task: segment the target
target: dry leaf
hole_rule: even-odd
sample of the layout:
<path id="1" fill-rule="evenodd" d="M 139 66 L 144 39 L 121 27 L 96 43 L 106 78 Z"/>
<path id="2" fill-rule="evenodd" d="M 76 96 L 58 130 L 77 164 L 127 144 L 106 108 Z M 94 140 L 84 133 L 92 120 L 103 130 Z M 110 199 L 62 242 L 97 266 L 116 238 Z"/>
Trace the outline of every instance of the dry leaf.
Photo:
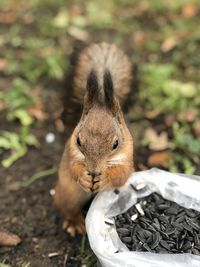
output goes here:
<path id="1" fill-rule="evenodd" d="M 168 146 L 168 137 L 166 132 L 162 132 L 159 136 L 157 133 L 153 128 L 148 128 L 145 132 L 145 138 L 149 143 L 149 148 L 156 151 L 162 150 L 167 148 Z"/>
<path id="2" fill-rule="evenodd" d="M 68 11 L 67 9 L 62 10 L 64 9 L 60 10 L 59 12 L 53 20 L 53 25 L 56 27 L 60 28 L 64 28 L 68 27 L 70 20 L 69 16 Z"/>
<path id="3" fill-rule="evenodd" d="M 166 52 L 170 51 L 171 50 L 176 46 L 178 42 L 178 38 L 175 36 L 171 36 L 167 38 L 166 38 L 161 45 L 161 51 Z"/>
<path id="4" fill-rule="evenodd" d="M 197 137 L 200 137 L 200 121 L 196 121 L 195 123 L 194 121 L 193 128 L 194 132 Z"/>
<path id="5" fill-rule="evenodd" d="M 16 17 L 12 12 L 8 11 L 3 11 L 5 12 L 0 12 L 0 23 L 9 24 L 13 23 L 14 21 L 15 23 Z"/>
<path id="6" fill-rule="evenodd" d="M 89 33 L 86 31 L 75 26 L 71 26 L 68 28 L 68 32 L 70 35 L 78 40 L 86 42 L 87 40 L 88 42 L 89 37 Z"/>
<path id="7" fill-rule="evenodd" d="M 34 106 L 36 107 L 32 107 L 29 109 L 29 113 L 30 115 L 38 120 L 43 121 L 48 118 L 47 114 L 46 114 L 41 106 Z"/>
<path id="8" fill-rule="evenodd" d="M 189 109 L 184 112 L 183 112 L 178 115 L 178 119 L 180 120 L 189 121 L 187 122 L 192 122 L 196 120 L 198 116 L 198 112 L 197 110 L 193 108 L 189 108 Z"/>
<path id="9" fill-rule="evenodd" d="M 56 119 L 55 122 L 56 130 L 61 133 L 63 133 L 65 129 L 65 127 L 61 119 Z"/>
<path id="10" fill-rule="evenodd" d="M 14 246 L 18 245 L 21 241 L 21 240 L 18 236 L 7 231 L 3 229 L 0 229 L 0 246 Z"/>
<path id="11" fill-rule="evenodd" d="M 48 114 L 45 111 L 45 107 L 41 99 L 42 99 L 41 95 L 41 91 L 42 91 L 40 87 L 36 87 L 31 91 L 31 95 L 34 99 L 35 100 L 33 106 L 32 106 L 28 109 L 28 113 L 33 117 L 38 120 L 43 121 L 48 118 Z"/>
<path id="12" fill-rule="evenodd" d="M 4 110 L 6 107 L 6 105 L 4 101 L 2 100 L 0 100 L 0 111 Z"/>
<path id="13" fill-rule="evenodd" d="M 6 68 L 7 64 L 7 63 L 6 59 L 2 58 L 0 58 L 0 71 L 4 70 Z"/>
<path id="14" fill-rule="evenodd" d="M 160 110 L 158 109 L 153 109 L 153 110 L 145 112 L 145 116 L 149 119 L 153 119 L 159 115 L 160 114 Z"/>
<path id="15" fill-rule="evenodd" d="M 151 155 L 148 159 L 148 164 L 151 166 L 161 166 L 165 168 L 168 168 L 169 167 L 168 158 L 169 160 L 170 153 L 168 152 L 164 152 L 164 151 L 162 152 L 157 152 Z"/>
<path id="16" fill-rule="evenodd" d="M 33 23 L 34 19 L 34 18 L 33 14 L 29 13 L 26 14 L 22 17 L 24 25 L 25 24 L 29 24 Z"/>
<path id="17" fill-rule="evenodd" d="M 138 45 L 139 46 L 144 44 L 146 40 L 146 36 L 144 32 L 140 31 L 135 32 L 132 36 L 132 41 L 134 45 Z"/>
<path id="18" fill-rule="evenodd" d="M 182 11 L 182 15 L 187 18 L 191 18 L 195 16 L 196 14 L 197 16 L 198 10 L 198 6 L 194 4 L 190 3 L 189 3 L 185 5 L 184 4 Z"/>
<path id="19" fill-rule="evenodd" d="M 175 120 L 175 119 L 174 115 L 170 114 L 166 114 L 168 115 L 165 115 L 164 120 L 166 125 L 170 127 L 172 126 Z"/>

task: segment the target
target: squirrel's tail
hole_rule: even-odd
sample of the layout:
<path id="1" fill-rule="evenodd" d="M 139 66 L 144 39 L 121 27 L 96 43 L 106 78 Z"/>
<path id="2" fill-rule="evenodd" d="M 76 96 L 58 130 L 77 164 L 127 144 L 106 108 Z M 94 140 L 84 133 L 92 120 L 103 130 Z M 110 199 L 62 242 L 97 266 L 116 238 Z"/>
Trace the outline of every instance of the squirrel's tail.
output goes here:
<path id="1" fill-rule="evenodd" d="M 95 71 L 98 80 L 99 90 L 103 90 L 104 76 L 107 70 L 110 72 L 112 79 L 115 94 L 118 98 L 121 104 L 123 105 L 127 99 L 131 89 L 132 73 L 132 67 L 130 62 L 128 58 L 123 51 L 113 44 L 103 43 L 98 44 L 94 44 L 90 45 L 82 50 L 78 55 L 76 59 L 75 67 L 75 71 L 73 83 L 74 97 L 78 103 L 82 103 L 84 94 L 85 94 L 87 82 L 88 77 L 91 71 Z"/>

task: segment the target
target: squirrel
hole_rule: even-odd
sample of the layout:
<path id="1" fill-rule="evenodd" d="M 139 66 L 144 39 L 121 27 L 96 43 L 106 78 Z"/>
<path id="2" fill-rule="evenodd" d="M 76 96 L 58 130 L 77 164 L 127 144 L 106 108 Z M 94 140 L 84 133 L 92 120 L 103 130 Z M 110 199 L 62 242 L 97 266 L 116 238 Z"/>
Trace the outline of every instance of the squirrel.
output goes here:
<path id="1" fill-rule="evenodd" d="M 82 207 L 91 197 L 94 193 L 110 189 L 116 189 L 123 186 L 134 169 L 133 162 L 133 139 L 129 131 L 124 118 L 121 106 L 124 105 L 130 91 L 132 66 L 128 58 L 123 51 L 113 44 L 103 43 L 98 44 L 92 44 L 82 50 L 78 57 L 75 67 L 75 73 L 73 83 L 74 96 L 79 103 L 83 103 L 83 110 L 80 120 L 65 145 L 58 172 L 58 179 L 55 188 L 54 203 L 64 216 L 65 220 L 63 226 L 73 237 L 77 231 L 79 234 L 85 233 L 84 218 L 81 212 Z"/>

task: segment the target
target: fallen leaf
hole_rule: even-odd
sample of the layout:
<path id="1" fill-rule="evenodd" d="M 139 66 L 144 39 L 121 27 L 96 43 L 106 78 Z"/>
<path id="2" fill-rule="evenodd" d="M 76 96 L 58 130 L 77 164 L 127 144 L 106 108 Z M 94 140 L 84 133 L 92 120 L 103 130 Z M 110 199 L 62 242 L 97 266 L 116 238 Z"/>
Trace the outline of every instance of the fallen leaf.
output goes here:
<path id="1" fill-rule="evenodd" d="M 156 151 L 162 150 L 167 148 L 168 146 L 168 137 L 166 132 L 162 132 L 159 134 L 152 128 L 148 128 L 145 132 L 145 138 L 148 142 L 149 144 L 149 148 Z"/>
<path id="2" fill-rule="evenodd" d="M 165 124 L 170 127 L 171 126 L 172 126 L 175 120 L 175 118 L 173 114 L 166 114 L 164 118 Z"/>
<path id="3" fill-rule="evenodd" d="M 2 58 L 0 58 L 0 71 L 4 70 L 6 68 L 7 64 L 7 63 L 6 59 Z"/>
<path id="4" fill-rule="evenodd" d="M 132 36 L 132 40 L 134 46 L 135 45 L 139 46 L 144 44 L 146 40 L 146 36 L 144 32 L 140 31 L 135 32 Z"/>
<path id="5" fill-rule="evenodd" d="M 10 267 L 12 266 L 2 263 L 0 263 L 0 267 Z"/>
<path id="6" fill-rule="evenodd" d="M 60 28 L 66 28 L 69 24 L 69 17 L 68 10 L 60 10 L 59 12 L 53 20 L 53 26 Z"/>
<path id="7" fill-rule="evenodd" d="M 153 109 L 153 110 L 145 112 L 145 116 L 149 119 L 152 119 L 156 117 L 160 114 L 160 110 L 158 109 Z"/>
<path id="8" fill-rule="evenodd" d="M 165 168 L 169 168 L 169 162 L 168 162 L 170 154 L 169 152 L 164 151 L 162 152 L 157 152 L 152 154 L 148 159 L 148 164 L 151 166 L 161 166 Z"/>
<path id="9" fill-rule="evenodd" d="M 33 237 L 32 240 L 32 242 L 37 243 L 39 242 L 39 239 L 37 237 Z"/>
<path id="10" fill-rule="evenodd" d="M 24 25 L 25 24 L 29 24 L 33 23 L 34 19 L 34 18 L 33 14 L 29 13 L 26 14 L 22 17 Z"/>
<path id="11" fill-rule="evenodd" d="M 171 36 L 167 38 L 166 38 L 161 45 L 161 51 L 166 52 L 170 51 L 171 50 L 176 46 L 178 42 L 178 38 L 175 36 Z"/>
<path id="12" fill-rule="evenodd" d="M 192 122 L 196 120 L 198 116 L 198 112 L 199 113 L 196 109 L 192 108 L 189 108 L 189 109 L 183 112 L 178 115 L 178 119 L 184 121 Z"/>
<path id="13" fill-rule="evenodd" d="M 197 137 L 200 137 L 200 121 L 196 121 L 195 123 L 194 121 L 193 128 L 194 132 Z"/>
<path id="14" fill-rule="evenodd" d="M 5 12 L 0 12 L 0 23 L 9 24 L 13 23 L 14 21 L 15 23 L 16 18 L 16 14 L 15 16 L 12 12 L 8 11 L 3 11 Z"/>
<path id="15" fill-rule="evenodd" d="M 63 133 L 65 129 L 65 127 L 61 119 L 59 119 L 55 120 L 55 122 L 56 130 L 61 133 Z"/>
<path id="16" fill-rule="evenodd" d="M 178 81 L 174 81 L 174 85 L 178 87 L 177 88 L 182 95 L 189 98 L 195 97 L 197 94 L 197 87 L 195 83 L 193 82 L 182 83 Z"/>
<path id="17" fill-rule="evenodd" d="M 190 3 L 187 3 L 189 4 L 184 5 L 182 9 L 182 15 L 187 18 L 191 18 L 197 15 L 197 14 L 199 10 L 198 11 L 198 6 L 194 4 Z"/>
<path id="18" fill-rule="evenodd" d="M 78 40 L 82 41 L 86 41 L 84 42 L 88 41 L 89 37 L 89 33 L 86 31 L 75 26 L 71 26 L 68 28 L 68 32 L 70 35 Z"/>
<path id="19" fill-rule="evenodd" d="M 6 105 L 4 101 L 2 100 L 0 100 L 0 111 L 4 110 L 6 107 Z"/>
<path id="20" fill-rule="evenodd" d="M 38 120 L 43 121 L 46 119 L 47 119 L 48 116 L 47 115 L 44 111 L 42 107 L 40 107 L 34 106 L 36 107 L 32 107 L 29 109 L 29 113 L 30 115 Z"/>
<path id="21" fill-rule="evenodd" d="M 21 241 L 21 240 L 18 236 L 7 231 L 3 229 L 0 229 L 0 246 L 14 246 L 18 245 Z"/>

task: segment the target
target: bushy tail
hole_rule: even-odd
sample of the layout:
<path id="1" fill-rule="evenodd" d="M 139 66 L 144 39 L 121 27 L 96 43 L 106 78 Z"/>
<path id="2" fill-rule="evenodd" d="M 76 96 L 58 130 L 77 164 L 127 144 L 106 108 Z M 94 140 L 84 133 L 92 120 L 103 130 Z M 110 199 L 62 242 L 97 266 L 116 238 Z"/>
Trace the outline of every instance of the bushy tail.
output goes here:
<path id="1" fill-rule="evenodd" d="M 95 71 L 98 80 L 99 90 L 103 92 L 104 82 L 106 73 L 110 73 L 112 80 L 115 95 L 117 96 L 121 104 L 125 102 L 129 93 L 131 89 L 132 71 L 132 67 L 130 62 L 128 58 L 123 51 L 113 44 L 103 43 L 98 44 L 93 44 L 83 49 L 78 55 L 76 59 L 74 80 L 73 82 L 74 96 L 77 102 L 82 103 L 86 90 L 87 83 L 87 79 L 91 71 Z"/>

